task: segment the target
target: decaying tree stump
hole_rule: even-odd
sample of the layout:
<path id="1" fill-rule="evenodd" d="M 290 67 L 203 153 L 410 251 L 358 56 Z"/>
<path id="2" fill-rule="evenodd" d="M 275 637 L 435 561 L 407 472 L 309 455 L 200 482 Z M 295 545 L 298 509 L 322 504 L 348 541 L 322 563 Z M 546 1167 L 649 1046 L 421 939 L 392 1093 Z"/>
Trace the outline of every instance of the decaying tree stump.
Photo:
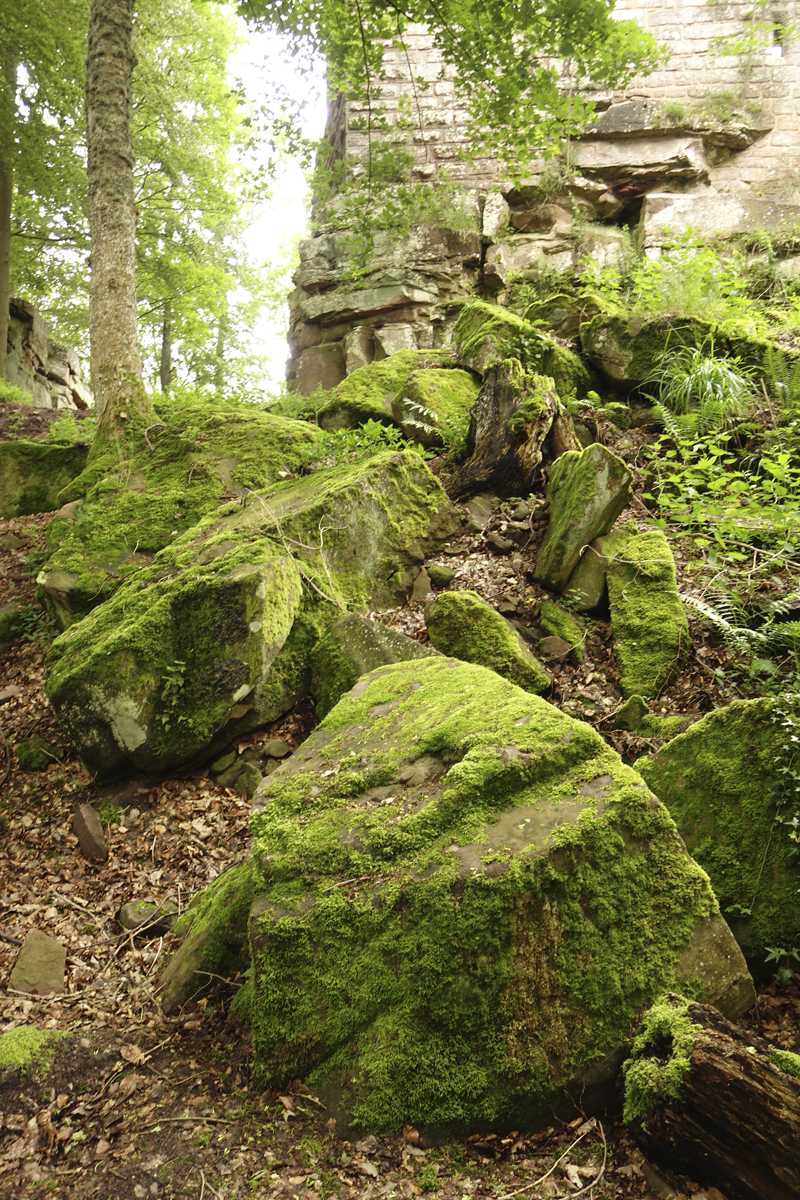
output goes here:
<path id="1" fill-rule="evenodd" d="M 800 1057 L 778 1050 L 726 1020 L 714 1009 L 667 993 L 645 1014 L 625 1068 L 625 1119 L 644 1154 L 669 1169 L 691 1176 L 704 1186 L 716 1186 L 731 1200 L 786 1200 L 800 1196 Z"/>
<path id="2" fill-rule="evenodd" d="M 486 373 L 481 391 L 473 407 L 466 447 L 468 456 L 456 474 L 452 485 L 456 495 L 469 495 L 489 488 L 500 495 L 526 496 L 532 492 L 540 477 L 542 467 L 567 450 L 581 450 L 570 417 L 563 408 L 551 378 L 524 371 L 520 363 L 512 359 L 495 364 Z"/>

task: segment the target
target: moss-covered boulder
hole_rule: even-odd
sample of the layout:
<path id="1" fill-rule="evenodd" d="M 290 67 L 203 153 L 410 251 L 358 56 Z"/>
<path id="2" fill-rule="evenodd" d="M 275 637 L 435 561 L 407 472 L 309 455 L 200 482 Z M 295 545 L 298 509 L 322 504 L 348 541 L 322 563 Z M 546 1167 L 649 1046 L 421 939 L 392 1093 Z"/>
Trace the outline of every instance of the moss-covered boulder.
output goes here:
<path id="1" fill-rule="evenodd" d="M 548 527 L 536 561 L 535 577 L 551 590 L 560 591 L 565 587 L 581 556 L 583 549 L 597 537 L 608 533 L 619 515 L 630 501 L 632 494 L 632 478 L 625 463 L 602 445 L 594 444 L 581 451 L 570 451 L 560 456 L 552 466 L 546 496 L 550 515 Z"/>
<path id="2" fill-rule="evenodd" d="M 227 870 L 207 888 L 198 894 L 174 926 L 173 934 L 184 939 L 179 949 L 170 959 L 159 979 L 159 989 L 162 1008 L 167 1015 L 173 1014 L 191 998 L 207 990 L 215 978 L 228 976 L 245 970 L 249 961 L 248 938 L 248 918 L 253 897 L 252 862 L 248 861 Z"/>
<path id="3" fill-rule="evenodd" d="M 629 537 L 638 532 L 634 521 L 627 521 L 605 536 L 597 538 L 584 547 L 564 589 L 564 599 L 575 611 L 583 613 L 591 612 L 600 607 L 606 595 L 606 582 L 609 562 L 617 555 L 622 553 Z"/>
<path id="4" fill-rule="evenodd" d="M 596 732 L 481 667 L 436 658 L 389 666 L 363 677 L 302 746 L 257 791 L 252 822 L 255 866 L 250 932 L 254 988 L 252 1011 L 256 1086 L 276 1088 L 301 1077 L 322 1097 L 339 1130 L 354 1127 L 398 1133 L 408 1123 L 431 1134 L 497 1127 L 528 1128 L 552 1122 L 553 1111 L 573 1112 L 564 1089 L 590 1107 L 616 1074 L 633 1016 L 673 982 L 685 981 L 734 1018 L 750 1005 L 754 991 L 742 957 L 722 919 L 705 873 L 688 857 L 668 812 Z"/>
<path id="5" fill-rule="evenodd" d="M 30 410 L 28 406 L 8 406 L 11 432 L 7 439 L 0 441 L 0 518 L 11 518 L 21 515 L 50 512 L 59 507 L 59 493 L 85 468 L 90 440 L 89 428 L 83 429 L 72 417 L 64 416 L 51 423 L 45 419 L 40 427 L 26 418 Z M 15 425 L 22 431 L 23 436 L 14 436 Z"/>
<path id="6" fill-rule="evenodd" d="M 302 469 L 320 432 L 307 422 L 289 420 L 253 409 L 192 405 L 165 409 L 162 422 L 148 431 L 149 446 L 145 441 L 122 463 L 110 452 L 93 461 L 61 495 L 67 505 L 55 516 L 48 530 L 48 545 L 53 554 L 37 579 L 50 609 L 62 629 L 107 598 L 124 581 L 152 563 L 154 556 L 228 499 L 274 484 Z"/>
<path id="7" fill-rule="evenodd" d="M 623 548 L 608 561 L 607 578 L 614 652 L 619 673 L 621 690 L 626 698 L 638 694 L 648 699 L 656 697 L 685 665 L 691 647 L 688 623 L 677 588 L 674 558 L 664 534 L 657 529 L 627 537 Z"/>
<path id="8" fill-rule="evenodd" d="M 386 453 L 350 466 L 328 470 L 252 494 L 205 518 L 53 643 L 48 660 L 47 694 L 62 726 L 88 767 L 104 777 L 129 770 L 162 771 L 214 753 L 243 733 L 285 712 L 310 689 L 316 642 L 332 622 L 348 609 L 388 606 L 406 598 L 423 558 L 461 526 L 440 485 L 416 453 Z"/>
<path id="9" fill-rule="evenodd" d="M 439 596 L 427 611 L 426 622 L 431 643 L 441 652 L 467 662 L 487 667 L 530 693 L 541 694 L 548 692 L 553 681 L 534 656 L 518 632 L 495 610 L 474 591 L 448 591 Z"/>
<path id="10" fill-rule="evenodd" d="M 359 677 L 387 664 L 437 655 L 436 650 L 360 614 L 348 613 L 334 622 L 320 640 L 314 651 L 315 671 L 311 686 L 318 717 L 324 716 L 354 685 Z"/>
<path id="11" fill-rule="evenodd" d="M 544 600 L 541 606 L 539 619 L 542 632 L 547 636 L 560 638 L 570 646 L 569 660 L 576 665 L 583 660 L 585 643 L 589 630 L 589 622 L 552 600 Z"/>
<path id="12" fill-rule="evenodd" d="M 469 413 L 479 391 L 479 384 L 473 374 L 458 368 L 454 359 L 442 350 L 399 350 L 385 359 L 360 367 L 342 381 L 319 411 L 318 418 L 321 428 L 331 431 L 344 428 L 355 428 L 369 420 L 396 425 L 408 438 L 428 447 L 456 444 L 464 440 L 469 426 Z"/>
<path id="13" fill-rule="evenodd" d="M 791 827 L 780 824 L 776 798 L 793 783 L 781 770 L 791 756 L 786 749 L 793 730 L 782 725 L 781 702 L 768 699 L 735 702 L 708 715 L 649 758 L 639 759 L 637 766 L 648 785 L 667 806 L 691 854 L 708 873 L 722 909 L 747 958 L 763 963 L 767 947 L 793 947 L 800 936 L 800 861 L 794 852 Z"/>
<path id="14" fill-rule="evenodd" d="M 482 377 L 493 364 L 509 358 L 519 359 L 525 368 L 552 378 L 558 394 L 563 398 L 584 394 L 590 384 L 589 373 L 579 357 L 543 333 L 533 324 L 505 308 L 479 300 L 471 300 L 462 310 L 453 329 L 453 347 L 459 361 Z"/>

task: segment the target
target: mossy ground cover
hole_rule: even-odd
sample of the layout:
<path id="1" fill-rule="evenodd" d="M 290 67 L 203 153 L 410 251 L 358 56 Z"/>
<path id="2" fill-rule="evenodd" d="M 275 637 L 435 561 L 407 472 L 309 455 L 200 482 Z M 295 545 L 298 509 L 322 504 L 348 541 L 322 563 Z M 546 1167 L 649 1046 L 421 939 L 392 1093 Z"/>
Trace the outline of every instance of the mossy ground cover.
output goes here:
<path id="1" fill-rule="evenodd" d="M 356 369 L 333 391 L 318 413 L 319 424 L 325 429 L 352 428 L 371 419 L 386 422 L 393 421 L 392 402 L 406 386 L 411 375 L 419 371 L 430 372 L 456 365 L 451 356 L 438 350 L 400 350 L 384 359 Z"/>
<path id="2" fill-rule="evenodd" d="M 196 404 L 164 409 L 162 422 L 148 429 L 149 444 L 139 436 L 135 451 L 125 450 L 122 459 L 114 446 L 90 461 L 86 469 L 60 495 L 61 502 L 75 502 L 76 508 L 53 519 L 48 535 L 51 556 L 41 578 L 44 593 L 61 627 L 109 597 L 121 583 L 149 564 L 157 553 L 177 539 L 226 498 L 277 483 L 280 471 L 291 475 L 304 467 L 320 432 L 310 424 L 242 408 L 228 409 Z"/>
<path id="3" fill-rule="evenodd" d="M 435 659 L 387 667 L 368 676 L 328 716 L 308 742 L 258 790 L 253 821 L 256 896 L 251 923 L 254 972 L 253 1022 L 258 1080 L 272 1088 L 300 1075 L 326 1099 L 329 1110 L 357 1127 L 391 1131 L 407 1123 L 438 1130 L 548 1120 L 563 1084 L 626 1037 L 632 1012 L 649 1002 L 673 976 L 677 955 L 716 906 L 706 878 L 683 852 L 671 819 L 595 732 L 479 667 Z"/>

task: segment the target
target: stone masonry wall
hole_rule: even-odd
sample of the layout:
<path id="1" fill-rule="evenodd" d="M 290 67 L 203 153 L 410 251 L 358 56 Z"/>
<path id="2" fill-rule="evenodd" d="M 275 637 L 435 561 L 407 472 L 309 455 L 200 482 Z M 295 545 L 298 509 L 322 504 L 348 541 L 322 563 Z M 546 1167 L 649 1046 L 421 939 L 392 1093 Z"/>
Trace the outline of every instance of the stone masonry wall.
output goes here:
<path id="1" fill-rule="evenodd" d="M 467 159 L 467 116 L 453 77 L 423 27 L 412 27 L 406 35 L 407 50 L 387 47 L 382 91 L 376 102 L 389 126 L 388 135 L 413 147 L 416 181 L 432 180 L 442 166 L 464 190 L 464 206 L 473 213 L 473 230 L 418 228 L 403 240 L 388 230 L 378 232 L 367 271 L 356 284 L 349 279 L 347 242 L 336 222 L 335 200 L 314 236 L 302 242 L 291 307 L 288 385 L 304 394 L 334 387 L 356 368 L 398 350 L 446 347 L 461 304 L 476 292 L 504 304 L 513 281 L 531 276 L 579 275 L 588 260 L 598 266 L 623 265 L 633 246 L 644 256 L 659 256 L 675 238 L 691 232 L 716 240 L 766 231 L 786 256 L 777 269 L 787 277 L 800 279 L 800 81 L 800 40 L 765 44 L 742 56 L 723 55 L 716 39 L 747 34 L 753 4 L 618 0 L 616 16 L 638 20 L 672 50 L 668 63 L 650 77 L 634 81 L 626 91 L 595 96 L 600 118 L 570 148 L 567 170 L 555 173 L 542 162 L 531 162 L 529 179 L 515 187 L 505 180 L 501 162 Z M 366 106 L 337 97 L 331 105 L 328 134 L 335 155 L 357 164 L 367 159 Z M 800 24 L 800 0 L 771 0 L 755 10 L 758 21 Z"/>

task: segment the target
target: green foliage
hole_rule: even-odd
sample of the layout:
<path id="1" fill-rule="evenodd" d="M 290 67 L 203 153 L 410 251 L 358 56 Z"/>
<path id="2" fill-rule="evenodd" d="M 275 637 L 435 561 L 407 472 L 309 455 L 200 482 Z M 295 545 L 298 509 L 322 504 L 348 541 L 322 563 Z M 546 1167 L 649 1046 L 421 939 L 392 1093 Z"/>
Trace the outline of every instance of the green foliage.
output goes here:
<path id="1" fill-rule="evenodd" d="M 683 346 L 673 350 L 667 349 L 658 361 L 650 378 L 644 385 L 656 383 L 659 396 L 647 396 L 655 401 L 668 432 L 675 436 L 684 432 L 691 435 L 704 435 L 727 428 L 745 416 L 753 404 L 755 388 L 754 371 L 744 366 L 738 357 L 721 357 L 715 354 L 714 339 L 710 338 L 699 347 Z"/>
<path id="2" fill-rule="evenodd" d="M 420 1170 L 415 1179 L 416 1186 L 424 1193 L 430 1193 L 438 1191 L 441 1185 L 437 1172 L 435 1168 L 434 1164 L 429 1163 Z"/>
<path id="3" fill-rule="evenodd" d="M 695 1029 L 688 1012 L 688 1002 L 680 996 L 667 995 L 660 999 L 646 1013 L 633 1044 L 630 1058 L 623 1066 L 625 1085 L 624 1120 L 628 1123 L 644 1121 L 654 1106 L 662 1101 L 673 1102 L 680 1100 L 683 1080 L 689 1069 Z"/>
<path id="4" fill-rule="evenodd" d="M 435 451 L 426 450 L 404 436 L 398 428 L 370 419 L 356 429 L 341 429 L 327 433 L 323 433 L 314 447 L 313 458 L 308 467 L 312 471 L 325 469 L 363 460 L 388 450 L 398 451 L 413 450 L 423 458 L 435 458 Z"/>
<path id="5" fill-rule="evenodd" d="M 0 403 L 11 403 L 29 406 L 33 405 L 33 398 L 31 393 L 23 389 L 19 388 L 4 381 L 0 380 Z"/>
<path id="6" fill-rule="evenodd" d="M 103 826 L 107 826 L 119 824 L 122 822 L 124 811 L 120 806 L 111 802 L 106 802 L 101 804 L 97 807 L 97 811 Z"/>
<path id="7" fill-rule="evenodd" d="M 790 857 L 800 866 L 800 763 L 798 759 L 798 748 L 800 744 L 800 708 L 797 695 L 785 694 L 775 700 L 771 714 L 772 721 L 782 730 L 783 736 L 775 763 L 776 780 L 771 791 L 776 810 L 776 822 L 784 828 L 790 842 Z M 790 951 L 795 960 L 800 961 L 800 955 L 795 951 Z M 789 951 L 781 951 L 780 955 L 789 955 Z"/>
<path id="8" fill-rule="evenodd" d="M 749 283 L 744 268 L 744 259 L 742 254 L 724 257 L 690 230 L 676 240 L 666 244 L 660 257 L 655 259 L 635 257 L 622 269 L 615 265 L 600 267 L 588 259 L 582 264 L 580 294 L 586 300 L 600 300 L 606 310 L 634 317 L 694 317 L 719 323 L 734 320 L 747 320 L 751 325 L 758 320 L 757 309 L 749 294 Z"/>

